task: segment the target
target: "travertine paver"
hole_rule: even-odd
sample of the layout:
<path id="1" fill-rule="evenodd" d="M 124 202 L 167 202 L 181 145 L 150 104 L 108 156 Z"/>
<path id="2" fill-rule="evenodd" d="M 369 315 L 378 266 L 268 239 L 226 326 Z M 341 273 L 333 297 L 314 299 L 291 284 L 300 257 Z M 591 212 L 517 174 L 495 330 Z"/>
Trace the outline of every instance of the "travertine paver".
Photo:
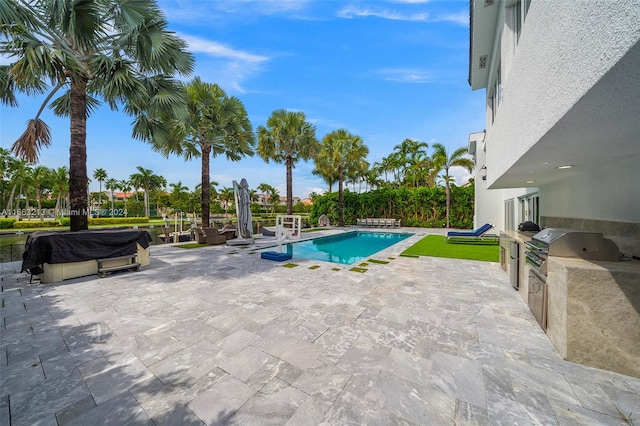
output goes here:
<path id="1" fill-rule="evenodd" d="M 160 425 L 269 424 L 305 425 L 384 424 L 486 425 L 501 424 L 640 425 L 640 379 L 562 361 L 498 264 L 438 258 L 402 258 L 399 253 L 423 235 L 416 235 L 372 257 L 389 263 L 368 262 L 366 273 L 351 272 L 346 267 L 315 261 L 296 260 L 297 268 L 284 268 L 238 247 L 213 246 L 190 250 L 158 245 L 151 248 L 151 265 L 138 272 L 117 273 L 105 278 L 85 277 L 54 284 L 29 283 L 29 275 L 18 273 L 19 263 L 1 264 L 0 425 L 61 424 L 156 424 Z"/>

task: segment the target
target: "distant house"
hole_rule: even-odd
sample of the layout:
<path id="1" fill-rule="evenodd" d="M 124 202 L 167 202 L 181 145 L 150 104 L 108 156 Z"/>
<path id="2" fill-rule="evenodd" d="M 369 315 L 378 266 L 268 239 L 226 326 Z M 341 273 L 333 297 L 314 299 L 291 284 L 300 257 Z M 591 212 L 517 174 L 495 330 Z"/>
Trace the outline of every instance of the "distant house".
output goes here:
<path id="1" fill-rule="evenodd" d="M 265 210 L 271 209 L 272 205 L 270 202 L 270 194 L 254 194 L 254 202 L 260 204 L 261 208 Z M 286 205 L 287 200 L 286 196 L 279 196 L 279 205 Z M 294 196 L 293 199 L 293 206 L 301 202 L 301 198 Z"/>
<path id="2" fill-rule="evenodd" d="M 127 200 L 135 197 L 136 196 L 136 192 L 127 192 L 126 194 L 123 192 L 115 192 L 113 193 L 114 199 L 114 201 L 127 201 Z"/>
<path id="3" fill-rule="evenodd" d="M 640 11 L 637 1 L 621 0 L 614 2 L 580 2 L 516 0 L 510 1 L 470 0 L 470 58 L 469 81 L 472 90 L 486 90 L 486 129 L 469 135 L 469 150 L 476 162 L 475 225 L 491 222 L 500 230 L 515 229 L 520 222 L 530 220 L 546 227 L 567 227 L 602 232 L 615 241 L 625 253 L 640 255 L 640 123 Z"/>

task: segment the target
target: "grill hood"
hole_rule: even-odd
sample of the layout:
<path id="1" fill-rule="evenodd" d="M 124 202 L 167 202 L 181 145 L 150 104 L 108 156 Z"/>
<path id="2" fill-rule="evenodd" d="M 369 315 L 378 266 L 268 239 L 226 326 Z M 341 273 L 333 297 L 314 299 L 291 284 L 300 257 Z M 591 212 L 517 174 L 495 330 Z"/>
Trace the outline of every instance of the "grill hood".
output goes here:
<path id="1" fill-rule="evenodd" d="M 534 247 L 550 256 L 569 257 L 576 257 L 588 260 L 619 261 L 619 250 L 616 244 L 612 240 L 604 238 L 603 234 L 578 230 L 558 228 L 546 228 L 534 235 L 531 242 Z"/>

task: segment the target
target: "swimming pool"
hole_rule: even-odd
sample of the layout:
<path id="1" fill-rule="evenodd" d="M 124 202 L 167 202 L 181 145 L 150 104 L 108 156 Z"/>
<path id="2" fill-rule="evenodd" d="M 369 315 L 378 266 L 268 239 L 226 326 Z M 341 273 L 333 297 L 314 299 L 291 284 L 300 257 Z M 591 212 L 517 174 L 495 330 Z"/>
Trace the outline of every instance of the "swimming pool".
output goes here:
<path id="1" fill-rule="evenodd" d="M 316 260 L 344 264 L 352 264 L 393 245 L 407 238 L 414 234 L 404 233 L 394 233 L 354 231 L 336 235 L 321 237 L 310 240 L 292 243 L 287 243 L 282 246 L 282 252 L 286 252 L 297 258 Z M 264 251 L 274 251 L 273 248 Z"/>

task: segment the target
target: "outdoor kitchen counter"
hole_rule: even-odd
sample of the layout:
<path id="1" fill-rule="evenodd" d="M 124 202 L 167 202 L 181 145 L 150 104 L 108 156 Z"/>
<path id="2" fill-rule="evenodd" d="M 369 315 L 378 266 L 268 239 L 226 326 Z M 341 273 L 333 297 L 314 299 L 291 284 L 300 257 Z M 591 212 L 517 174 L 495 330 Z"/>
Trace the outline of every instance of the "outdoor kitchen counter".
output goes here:
<path id="1" fill-rule="evenodd" d="M 548 264 L 547 287 L 548 291 L 547 334 L 561 356 L 567 360 L 633 376 L 640 377 L 640 261 L 634 260 L 616 262 L 590 261 L 573 258 L 549 257 Z"/>
<path id="2" fill-rule="evenodd" d="M 508 276 L 510 273 L 510 266 L 509 262 L 510 252 L 510 243 L 516 240 L 519 244 L 519 251 L 518 255 L 519 261 L 519 270 L 518 277 L 519 287 L 518 291 L 526 304 L 528 296 L 528 266 L 525 259 L 525 252 L 526 248 L 524 242 L 530 241 L 535 232 L 524 232 L 513 230 L 504 230 L 500 232 L 500 257 L 501 265 L 507 274 Z"/>

